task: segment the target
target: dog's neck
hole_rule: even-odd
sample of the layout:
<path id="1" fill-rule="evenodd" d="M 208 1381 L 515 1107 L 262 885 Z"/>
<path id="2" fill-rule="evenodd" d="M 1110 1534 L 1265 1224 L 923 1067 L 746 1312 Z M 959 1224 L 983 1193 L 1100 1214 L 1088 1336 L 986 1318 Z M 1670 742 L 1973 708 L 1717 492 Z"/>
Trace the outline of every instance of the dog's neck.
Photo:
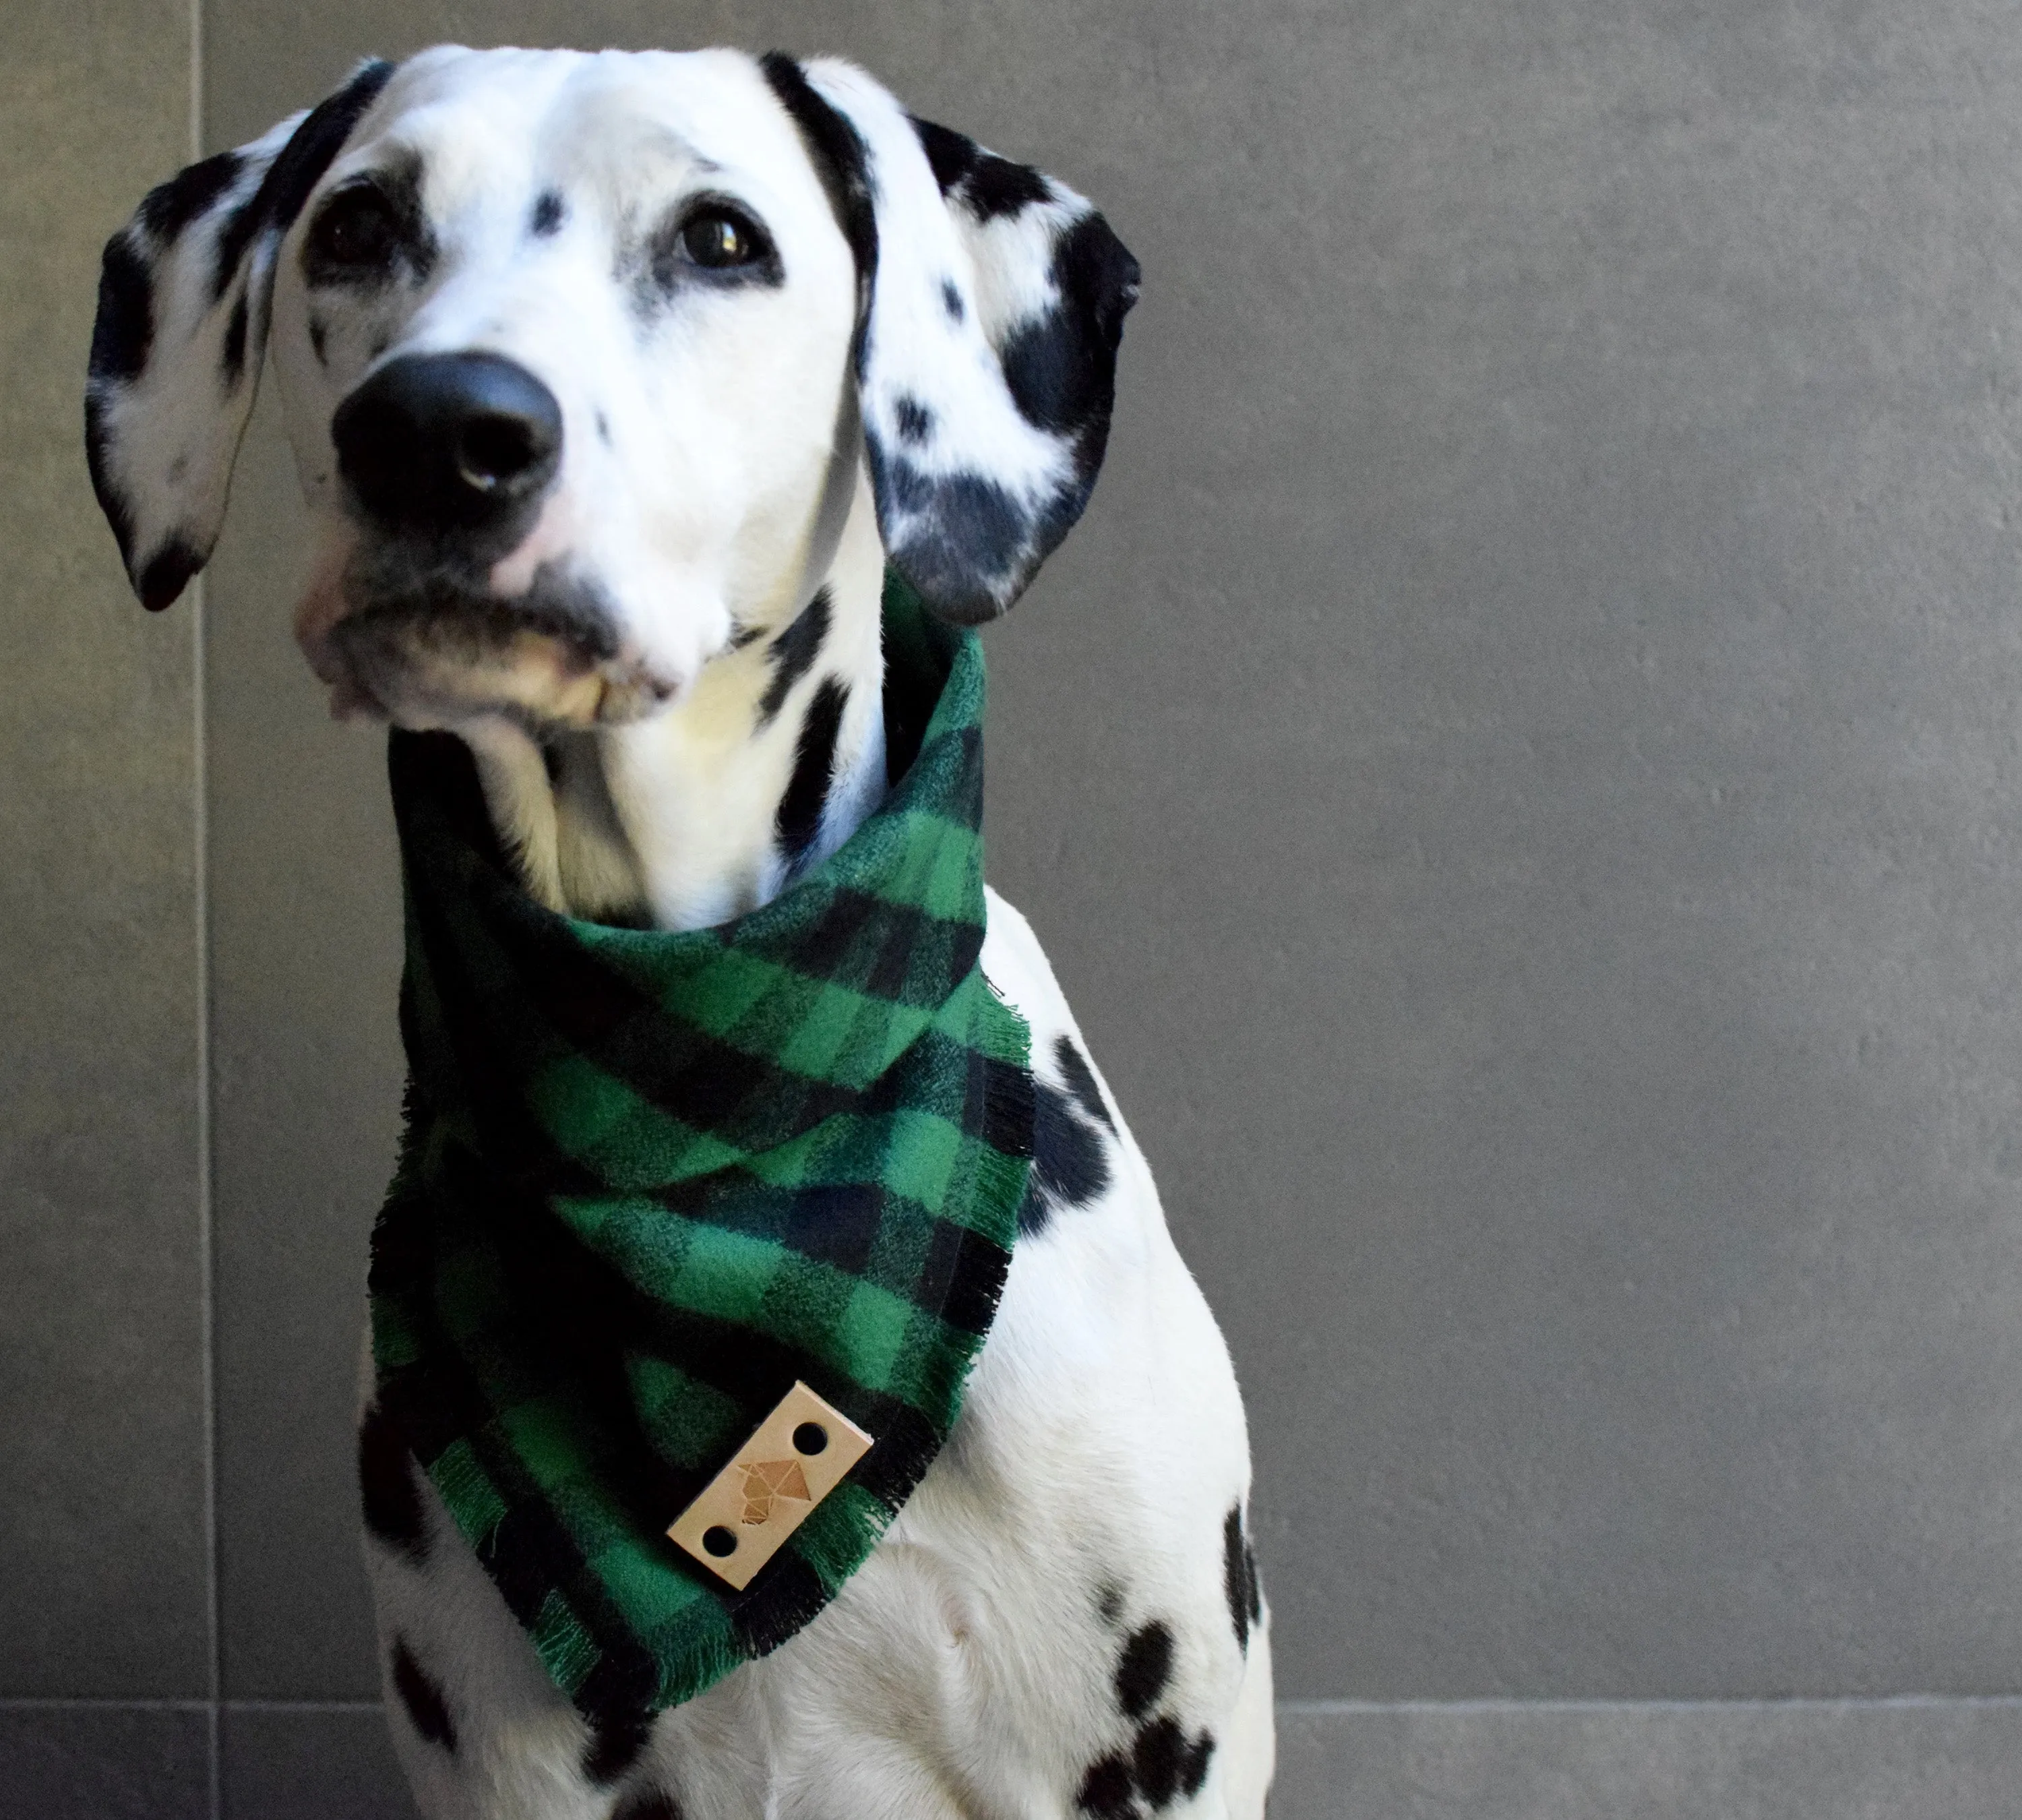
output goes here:
<path id="1" fill-rule="evenodd" d="M 878 801 L 885 787 L 880 608 L 885 561 L 867 484 L 859 476 L 845 524 L 817 587 L 797 589 L 771 625 L 743 627 L 673 706 L 649 720 L 541 740 L 502 720 L 461 729 L 476 756 L 493 821 L 530 894 L 549 908 L 586 919 L 680 930 L 710 926 L 757 908 L 843 842 Z"/>

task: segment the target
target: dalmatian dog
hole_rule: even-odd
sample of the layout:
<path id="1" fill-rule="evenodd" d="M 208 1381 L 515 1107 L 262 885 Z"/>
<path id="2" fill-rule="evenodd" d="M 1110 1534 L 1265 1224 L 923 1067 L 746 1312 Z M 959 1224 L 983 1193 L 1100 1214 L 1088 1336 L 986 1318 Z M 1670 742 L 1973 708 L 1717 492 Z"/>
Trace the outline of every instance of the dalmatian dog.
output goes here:
<path id="1" fill-rule="evenodd" d="M 1104 451 L 1116 348 L 1138 270 L 1098 212 L 1068 186 L 909 114 L 849 64 L 731 53 L 593 54 L 442 47 L 398 66 L 370 63 L 317 107 L 155 188 L 107 247 L 86 412 L 93 479 L 141 599 L 166 608 L 209 556 L 265 355 L 270 346 L 316 543 L 294 630 L 336 712 L 461 736 L 527 893 L 576 916 L 680 930 L 757 907 L 843 842 L 885 788 L 878 601 L 888 561 L 944 617 L 976 623 L 1004 611 L 1082 510 Z M 1245 1420 L 1223 1337 L 1169 1236 L 1152 1179 L 1024 917 L 991 894 L 983 967 L 1031 1025 L 1038 1096 L 1034 1176 L 1005 1293 L 951 1439 L 865 1565 L 792 1640 L 641 1727 L 589 1725 L 563 1696 L 369 1394 L 360 1431 L 366 1542 L 391 1725 L 422 1811 L 433 1820 L 1140 1820 L 1167 1814 L 1253 1820 L 1263 1811 L 1274 1754 L 1268 1625 L 1246 1527 L 1250 1472 Z"/>

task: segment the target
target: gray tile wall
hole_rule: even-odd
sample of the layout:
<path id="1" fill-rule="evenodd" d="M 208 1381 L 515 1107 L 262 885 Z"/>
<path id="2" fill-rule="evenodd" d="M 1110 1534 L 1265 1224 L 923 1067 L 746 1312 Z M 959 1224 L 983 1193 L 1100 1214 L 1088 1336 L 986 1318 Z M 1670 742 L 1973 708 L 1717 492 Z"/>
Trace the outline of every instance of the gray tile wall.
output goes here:
<path id="1" fill-rule="evenodd" d="M 993 632 L 992 868 L 1037 925 L 1162 1179 L 1172 1219 L 1228 1331 L 1250 1397 L 1287 1720 L 1284 1815 L 1993 1815 L 2022 1777 L 2022 20 L 1986 0 L 1316 4 L 690 5 L 211 1 L 203 23 L 203 138 L 228 145 L 317 96 L 359 55 L 464 40 L 781 45 L 857 54 L 919 109 L 1061 174 L 1100 200 L 1146 267 L 1109 467 L 1090 514 L 1013 617 Z M 395 1128 L 396 895 L 376 742 L 329 724 L 287 637 L 300 521 L 272 414 L 255 422 L 204 610 L 200 805 L 191 614 L 150 623 L 126 605 L 76 455 L 76 396 L 96 244 L 188 142 L 191 22 L 181 6 L 13 4 L 0 24 L 8 614 L 5 982 L 20 1032 L 0 1062 L 0 1358 L 12 1423 L 0 1789 L 205 1751 L 219 1693 L 221 1798 L 235 1815 L 395 1812 L 352 1539 L 348 1431 L 363 1244 Z M 207 894 L 217 1549 L 206 1529 L 205 1219 L 198 1130 L 199 879 Z"/>
<path id="2" fill-rule="evenodd" d="M 92 498 L 82 455 L 81 387 L 101 241 L 145 186 L 188 159 L 192 144 L 190 24 L 186 8 L 118 7 L 116 30 L 82 28 L 88 13 L 64 0 L 10 0 L 0 12 L 0 608 L 5 660 L 0 679 L 0 1698 L 89 1692 L 138 1698 L 200 1697 L 210 1690 L 199 1110 L 197 864 L 192 617 L 146 623 L 132 602 Z"/>

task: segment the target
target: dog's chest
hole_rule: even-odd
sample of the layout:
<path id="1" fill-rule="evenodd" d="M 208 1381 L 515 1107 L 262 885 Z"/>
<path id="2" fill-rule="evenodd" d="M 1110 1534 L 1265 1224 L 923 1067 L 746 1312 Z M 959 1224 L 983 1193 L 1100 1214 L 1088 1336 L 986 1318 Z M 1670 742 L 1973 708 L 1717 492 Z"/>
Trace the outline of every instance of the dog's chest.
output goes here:
<path id="1" fill-rule="evenodd" d="M 1148 1168 L 1094 1075 L 1050 970 L 1024 919 L 992 894 L 984 963 L 987 978 L 1031 1025 L 1037 1103 L 1035 1177 L 1003 1300 L 951 1441 L 870 1559 L 798 1636 L 633 1736 L 591 1734 L 546 1679 L 520 1630 L 425 1486 L 430 1545 L 421 1562 L 367 1542 L 398 1736 L 428 1815 L 633 1819 L 836 1813 L 1132 1815 L 1202 1793 L 1246 1666 L 1246 1543 L 1239 1544 L 1249 1467 L 1242 1412 L 1220 1334 L 1167 1235 Z"/>

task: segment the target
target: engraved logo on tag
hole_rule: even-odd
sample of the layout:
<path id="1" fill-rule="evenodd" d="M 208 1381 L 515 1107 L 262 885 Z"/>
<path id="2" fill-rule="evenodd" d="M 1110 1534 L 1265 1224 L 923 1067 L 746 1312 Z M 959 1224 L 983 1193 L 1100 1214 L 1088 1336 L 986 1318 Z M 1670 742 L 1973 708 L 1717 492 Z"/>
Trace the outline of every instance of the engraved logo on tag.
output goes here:
<path id="1" fill-rule="evenodd" d="M 811 1504 L 813 1499 L 805 1477 L 797 1460 L 777 1460 L 751 1464 L 744 1467 L 745 1509 L 741 1521 L 747 1525 L 764 1523 L 772 1516 L 776 1498 L 789 1498 Z"/>
<path id="2" fill-rule="evenodd" d="M 668 1537 L 688 1555 L 730 1586 L 741 1591 L 870 1449 L 874 1439 L 808 1387 L 797 1382 L 731 1460 L 667 1530 Z"/>

